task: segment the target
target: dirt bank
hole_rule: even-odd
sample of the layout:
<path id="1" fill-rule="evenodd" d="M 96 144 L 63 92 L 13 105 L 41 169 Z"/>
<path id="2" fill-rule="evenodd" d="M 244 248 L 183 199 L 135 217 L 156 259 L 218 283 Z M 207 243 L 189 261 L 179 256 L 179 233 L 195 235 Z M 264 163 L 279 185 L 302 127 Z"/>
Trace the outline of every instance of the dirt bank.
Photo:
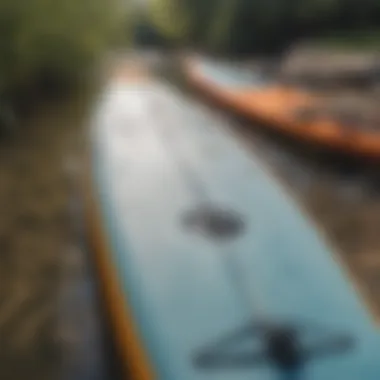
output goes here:
<path id="1" fill-rule="evenodd" d="M 70 223 L 68 217 L 68 187 L 63 165 L 64 158 L 80 146 L 81 134 L 86 105 L 85 96 L 80 96 L 64 105 L 47 107 L 41 110 L 12 136 L 0 142 L 0 285 L 0 377 L 9 380 L 26 378 L 39 380 L 55 378 L 60 367 L 64 345 L 60 335 L 58 320 L 59 294 L 62 276 L 62 258 L 70 240 Z"/>

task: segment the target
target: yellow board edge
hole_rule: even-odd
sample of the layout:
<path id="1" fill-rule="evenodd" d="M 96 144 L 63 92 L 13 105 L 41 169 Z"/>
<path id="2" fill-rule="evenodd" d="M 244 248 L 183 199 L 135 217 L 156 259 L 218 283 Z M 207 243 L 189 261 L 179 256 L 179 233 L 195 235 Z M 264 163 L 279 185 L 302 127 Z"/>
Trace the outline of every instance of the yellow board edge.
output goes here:
<path id="1" fill-rule="evenodd" d="M 91 172 L 87 166 L 87 171 L 84 176 L 83 186 L 85 217 L 89 238 L 89 242 L 94 254 L 94 259 L 99 279 L 102 285 L 102 296 L 105 302 L 107 309 L 107 314 L 110 320 L 113 334 L 117 348 L 123 361 L 122 365 L 125 378 L 136 380 L 152 380 L 156 379 L 156 375 L 142 343 L 131 309 L 126 300 L 126 295 L 123 294 L 116 273 L 111 262 L 110 245 L 106 236 L 101 220 L 101 213 L 94 196 Z"/>

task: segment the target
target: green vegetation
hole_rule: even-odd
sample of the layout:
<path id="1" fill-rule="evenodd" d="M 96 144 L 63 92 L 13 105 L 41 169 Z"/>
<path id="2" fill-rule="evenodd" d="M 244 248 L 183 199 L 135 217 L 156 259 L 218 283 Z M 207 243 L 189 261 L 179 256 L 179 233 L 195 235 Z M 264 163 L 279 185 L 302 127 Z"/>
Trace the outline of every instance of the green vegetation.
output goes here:
<path id="1" fill-rule="evenodd" d="M 262 1 L 253 0 L 151 0 L 145 21 L 149 20 L 158 35 L 162 36 L 170 43 L 180 46 L 184 45 L 229 54 L 280 54 L 292 43 L 300 39 L 312 39 L 325 35 L 334 35 L 338 29 L 343 35 L 349 33 L 350 36 L 364 30 L 362 39 L 352 37 L 353 45 L 372 45 L 377 43 L 378 39 L 372 36 L 371 29 L 375 29 L 380 20 L 380 2 L 376 0 L 269 0 Z M 343 44 L 345 40 L 337 40 L 331 39 L 331 43 Z M 330 43 L 329 37 L 326 43 Z"/>
<path id="2" fill-rule="evenodd" d="M 380 36 L 380 32 L 372 33 L 380 18 L 380 1 L 373 0 L 281 0 L 150 0 L 145 7 L 135 7 L 137 3 L 131 0 L 67 0 L 63 1 L 49 0 L 1 0 L 0 5 L 0 124 L 10 125 L 18 116 L 32 107 L 34 100 L 45 94 L 52 95 L 59 94 L 90 72 L 94 64 L 112 44 L 126 45 L 132 37 L 137 45 L 150 45 L 164 47 L 187 47 L 223 54 L 280 54 L 293 42 L 301 38 L 316 38 L 317 43 L 327 46 L 338 46 L 360 48 L 377 46 Z M 336 30 L 340 30 L 343 37 L 336 35 Z M 370 32 L 358 33 L 365 28 Z"/>
<path id="3" fill-rule="evenodd" d="M 369 30 L 367 31 L 360 31 L 352 33 L 348 32 L 342 33 L 336 33 L 329 35 L 323 36 L 312 41 L 316 45 L 325 48 L 337 49 L 350 50 L 361 51 L 372 50 L 370 51 L 378 50 L 380 46 L 380 30 Z"/>
<path id="4" fill-rule="evenodd" d="M 53 94 L 62 92 L 64 88 L 72 85 L 87 72 L 110 44 L 119 42 L 118 37 L 124 24 L 126 12 L 120 9 L 121 2 L 117 0 L 67 0 L 63 1 L 49 0 L 2 0 L 0 4 L 0 119 L 4 124 L 8 114 L 13 113 L 19 114 L 30 107 L 34 99 L 43 93 Z"/>
<path id="5" fill-rule="evenodd" d="M 187 3 L 181 1 L 163 0 L 152 0 L 150 8 L 152 22 L 168 39 L 174 42 L 185 43 L 189 40 L 190 24 L 190 10 Z"/>

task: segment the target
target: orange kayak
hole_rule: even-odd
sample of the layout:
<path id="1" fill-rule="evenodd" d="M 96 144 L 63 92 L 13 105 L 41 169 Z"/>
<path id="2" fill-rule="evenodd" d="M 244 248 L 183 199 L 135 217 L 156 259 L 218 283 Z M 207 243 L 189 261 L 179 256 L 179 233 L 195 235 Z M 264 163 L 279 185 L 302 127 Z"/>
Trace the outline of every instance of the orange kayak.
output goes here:
<path id="1" fill-rule="evenodd" d="M 376 120 L 371 123 L 362 123 L 354 117 L 334 116 L 321 110 L 328 108 L 326 102 L 314 95 L 295 88 L 291 88 L 268 81 L 252 73 L 211 62 L 193 59 L 186 59 L 183 64 L 187 78 L 192 85 L 209 97 L 240 115 L 252 120 L 261 122 L 274 130 L 303 141 L 316 144 L 353 155 L 371 158 L 380 158 L 380 118 L 376 126 Z"/>

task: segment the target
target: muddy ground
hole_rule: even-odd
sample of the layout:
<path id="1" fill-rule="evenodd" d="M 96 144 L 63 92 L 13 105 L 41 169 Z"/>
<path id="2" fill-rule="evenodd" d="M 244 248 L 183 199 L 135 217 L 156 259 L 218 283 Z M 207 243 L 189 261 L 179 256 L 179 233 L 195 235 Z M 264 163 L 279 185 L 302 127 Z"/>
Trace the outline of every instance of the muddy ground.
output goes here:
<path id="1" fill-rule="evenodd" d="M 79 94 L 71 100 L 59 105 L 45 105 L 14 134 L 2 139 L 0 143 L 0 358 L 0 378 L 9 380 L 26 378 L 39 380 L 56 378 L 63 370 L 70 374 L 69 378 L 75 379 L 75 374 L 83 371 L 87 359 L 82 358 L 80 365 L 75 362 L 88 338 L 83 331 L 90 332 L 95 322 L 88 314 L 93 306 L 90 301 L 93 284 L 88 281 L 88 270 L 78 244 L 75 240 L 69 205 L 72 194 L 66 168 L 68 160 L 74 161 L 83 150 L 82 127 L 90 97 L 85 93 Z M 74 286 L 77 290 L 69 290 Z"/>
<path id="2" fill-rule="evenodd" d="M 0 378 L 10 380 L 27 378 L 31 380 L 54 379 L 64 370 L 70 379 L 100 379 L 106 376 L 101 363 L 102 348 L 88 351 L 89 346 L 95 347 L 98 320 L 93 316 L 99 314 L 95 305 L 85 301 L 94 297 L 94 286 L 89 277 L 88 260 L 75 241 L 69 212 L 71 195 L 67 172 L 67 163 L 80 162 L 83 151 L 83 130 L 89 105 L 93 97 L 85 94 L 59 106 L 45 107 L 12 137 L 1 141 L 0 150 Z M 373 172 L 364 167 L 348 171 L 328 162 L 320 165 L 318 157 L 306 159 L 285 145 L 274 142 L 255 133 L 255 127 L 230 122 L 243 137 L 248 136 L 253 149 L 292 191 L 300 202 L 323 229 L 344 260 L 354 272 L 367 293 L 372 293 L 372 304 L 380 308 L 380 196 Z"/>

